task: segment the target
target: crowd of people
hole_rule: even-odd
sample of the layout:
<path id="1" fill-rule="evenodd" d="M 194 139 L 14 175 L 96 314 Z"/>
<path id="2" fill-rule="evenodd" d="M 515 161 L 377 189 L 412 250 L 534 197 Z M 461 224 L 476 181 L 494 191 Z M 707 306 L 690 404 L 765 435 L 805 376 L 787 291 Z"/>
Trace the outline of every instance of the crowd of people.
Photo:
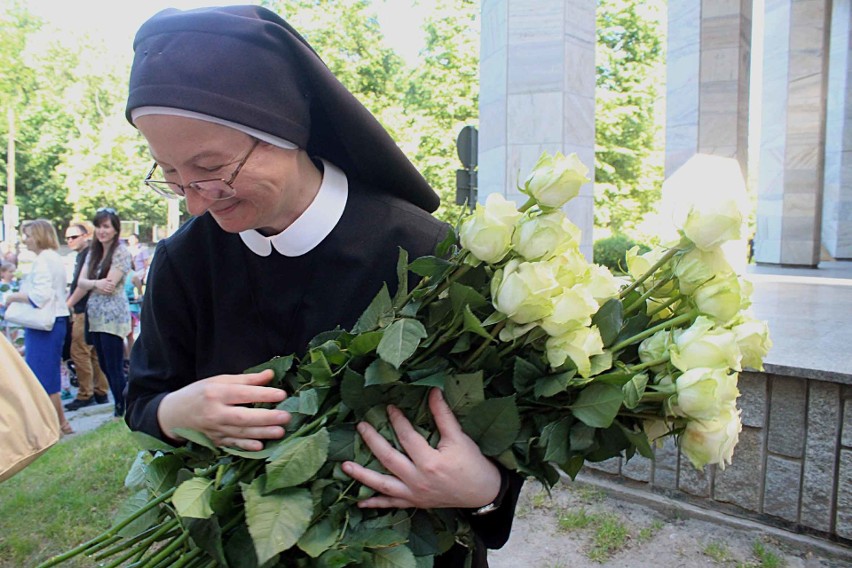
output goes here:
<path id="1" fill-rule="evenodd" d="M 17 347 L 53 402 L 63 434 L 72 434 L 73 430 L 64 413 L 113 401 L 115 417 L 123 416 L 128 356 L 134 340 L 134 328 L 138 326 L 141 301 L 151 257 L 148 247 L 140 242 L 136 233 L 122 239 L 120 217 L 114 208 L 99 208 L 90 222 L 75 220 L 70 222 L 65 230 L 65 242 L 73 259 L 73 269 L 69 270 L 69 259 L 60 256 L 60 243 L 56 229 L 50 221 L 41 219 L 24 222 L 21 228 L 21 243 L 33 258 L 28 267 L 17 265 L 20 256 L 14 248 L 5 247 L 0 265 L 0 324 L 3 334 Z M 47 331 L 14 324 L 5 318 L 6 307 L 15 302 L 26 302 L 36 308 L 53 310 L 54 326 Z M 63 406 L 61 401 L 72 382 L 77 387 L 76 396 Z"/>

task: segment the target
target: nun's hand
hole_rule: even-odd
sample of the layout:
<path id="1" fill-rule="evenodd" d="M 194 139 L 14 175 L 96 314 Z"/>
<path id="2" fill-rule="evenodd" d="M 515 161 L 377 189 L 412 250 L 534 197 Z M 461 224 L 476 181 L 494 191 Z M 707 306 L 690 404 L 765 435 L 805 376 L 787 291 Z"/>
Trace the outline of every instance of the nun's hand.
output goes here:
<path id="1" fill-rule="evenodd" d="M 493 502 L 500 490 L 501 476 L 496 466 L 481 453 L 477 445 L 464 433 L 439 389 L 433 389 L 429 396 L 429 405 L 440 435 L 440 441 L 435 449 L 416 431 L 401 411 L 394 407 L 387 408 L 390 420 L 399 441 L 406 453 L 399 452 L 371 426 L 365 422 L 358 425 L 358 431 L 373 453 L 391 475 L 379 473 L 352 462 L 344 462 L 343 471 L 379 494 L 358 503 L 361 508 L 478 508 Z"/>
<path id="2" fill-rule="evenodd" d="M 175 440 L 183 440 L 172 431 L 176 428 L 187 428 L 204 433 L 218 446 L 234 447 L 249 451 L 263 450 L 263 440 L 282 438 L 285 432 L 284 427 L 290 420 L 290 414 L 284 411 L 241 406 L 252 403 L 279 403 L 287 396 L 281 389 L 264 386 L 275 376 L 271 369 L 258 373 L 231 375 L 219 375 L 195 382 L 179 390 L 170 393 L 162 399 L 158 411 L 158 420 L 163 433 Z"/>

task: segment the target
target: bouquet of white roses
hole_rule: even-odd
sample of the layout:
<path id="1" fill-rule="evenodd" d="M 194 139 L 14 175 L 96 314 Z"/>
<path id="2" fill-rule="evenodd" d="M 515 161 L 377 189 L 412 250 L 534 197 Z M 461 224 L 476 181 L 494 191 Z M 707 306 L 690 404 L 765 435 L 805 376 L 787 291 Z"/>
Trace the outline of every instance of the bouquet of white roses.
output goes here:
<path id="1" fill-rule="evenodd" d="M 438 387 L 480 450 L 509 469 L 551 485 L 559 481 L 559 469 L 574 477 L 585 462 L 638 453 L 652 458 L 650 441 L 672 434 L 695 467 L 729 464 L 741 427 L 736 374 L 745 366 L 760 368 L 770 345 L 766 326 L 747 315 L 750 287 L 729 266 L 718 245 L 738 236 L 740 218 L 722 210 L 692 209 L 680 226 L 682 240 L 640 255 L 635 248 L 627 254 L 625 276 L 616 278 L 606 268 L 589 263 L 578 250 L 580 231 L 559 210 L 587 180 L 587 170 L 576 156 L 543 155 L 521 189 L 530 199 L 521 209 L 494 194 L 446 238 L 434 256 L 409 261 L 403 250 L 398 263 L 398 291 L 393 298 L 384 287 L 350 331 L 336 330 L 317 335 L 303 357 L 283 356 L 249 370 L 274 369 L 275 383 L 291 395 L 278 406 L 293 415 L 286 437 L 255 453 L 216 446 L 198 432 L 179 431 L 190 443 L 177 448 L 139 434 L 143 448 L 126 481 L 136 491 L 110 531 L 44 565 L 53 565 L 81 553 L 135 566 L 426 566 L 455 542 L 471 542 L 466 518 L 454 510 L 398 511 L 360 510 L 355 503 L 372 492 L 342 473 L 341 462 L 351 459 L 376 470 L 383 469 L 355 432 L 355 423 L 366 420 L 398 447 L 386 413 L 387 404 L 397 405 L 434 446 L 438 442 L 426 401 L 427 390 Z M 410 271 L 421 278 L 414 287 L 407 285 Z"/>

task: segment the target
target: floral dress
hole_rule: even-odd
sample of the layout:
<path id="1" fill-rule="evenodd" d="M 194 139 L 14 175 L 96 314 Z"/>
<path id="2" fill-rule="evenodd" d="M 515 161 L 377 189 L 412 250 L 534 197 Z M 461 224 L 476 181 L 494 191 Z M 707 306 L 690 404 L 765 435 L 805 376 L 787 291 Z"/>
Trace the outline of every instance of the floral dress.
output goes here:
<path id="1" fill-rule="evenodd" d="M 128 300 L 124 290 L 124 282 L 131 270 L 131 256 L 126 246 L 120 244 L 113 253 L 111 268 L 116 268 L 124 272 L 121 280 L 116 284 L 114 292 L 108 295 L 93 291 L 89 296 L 87 307 L 87 315 L 90 332 L 97 332 L 108 333 L 123 338 L 131 332 L 131 318 Z"/>

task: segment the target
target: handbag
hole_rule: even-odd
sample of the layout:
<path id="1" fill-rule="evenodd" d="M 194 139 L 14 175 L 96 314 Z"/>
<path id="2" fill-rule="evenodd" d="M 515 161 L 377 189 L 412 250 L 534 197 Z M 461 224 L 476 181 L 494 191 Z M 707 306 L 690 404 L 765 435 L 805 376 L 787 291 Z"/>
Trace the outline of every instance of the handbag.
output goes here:
<path id="1" fill-rule="evenodd" d="M 52 331 L 56 317 L 56 313 L 54 305 L 54 299 L 50 299 L 44 306 L 38 307 L 34 307 L 28 302 L 12 302 L 6 309 L 5 316 L 5 320 L 11 323 L 30 329 L 46 331 Z"/>
<path id="2" fill-rule="evenodd" d="M 60 428 L 57 414 L 46 392 L 24 361 L 4 336 L 0 335 L 0 413 L 0 483 L 25 467 L 57 442 L 60 436 Z"/>

